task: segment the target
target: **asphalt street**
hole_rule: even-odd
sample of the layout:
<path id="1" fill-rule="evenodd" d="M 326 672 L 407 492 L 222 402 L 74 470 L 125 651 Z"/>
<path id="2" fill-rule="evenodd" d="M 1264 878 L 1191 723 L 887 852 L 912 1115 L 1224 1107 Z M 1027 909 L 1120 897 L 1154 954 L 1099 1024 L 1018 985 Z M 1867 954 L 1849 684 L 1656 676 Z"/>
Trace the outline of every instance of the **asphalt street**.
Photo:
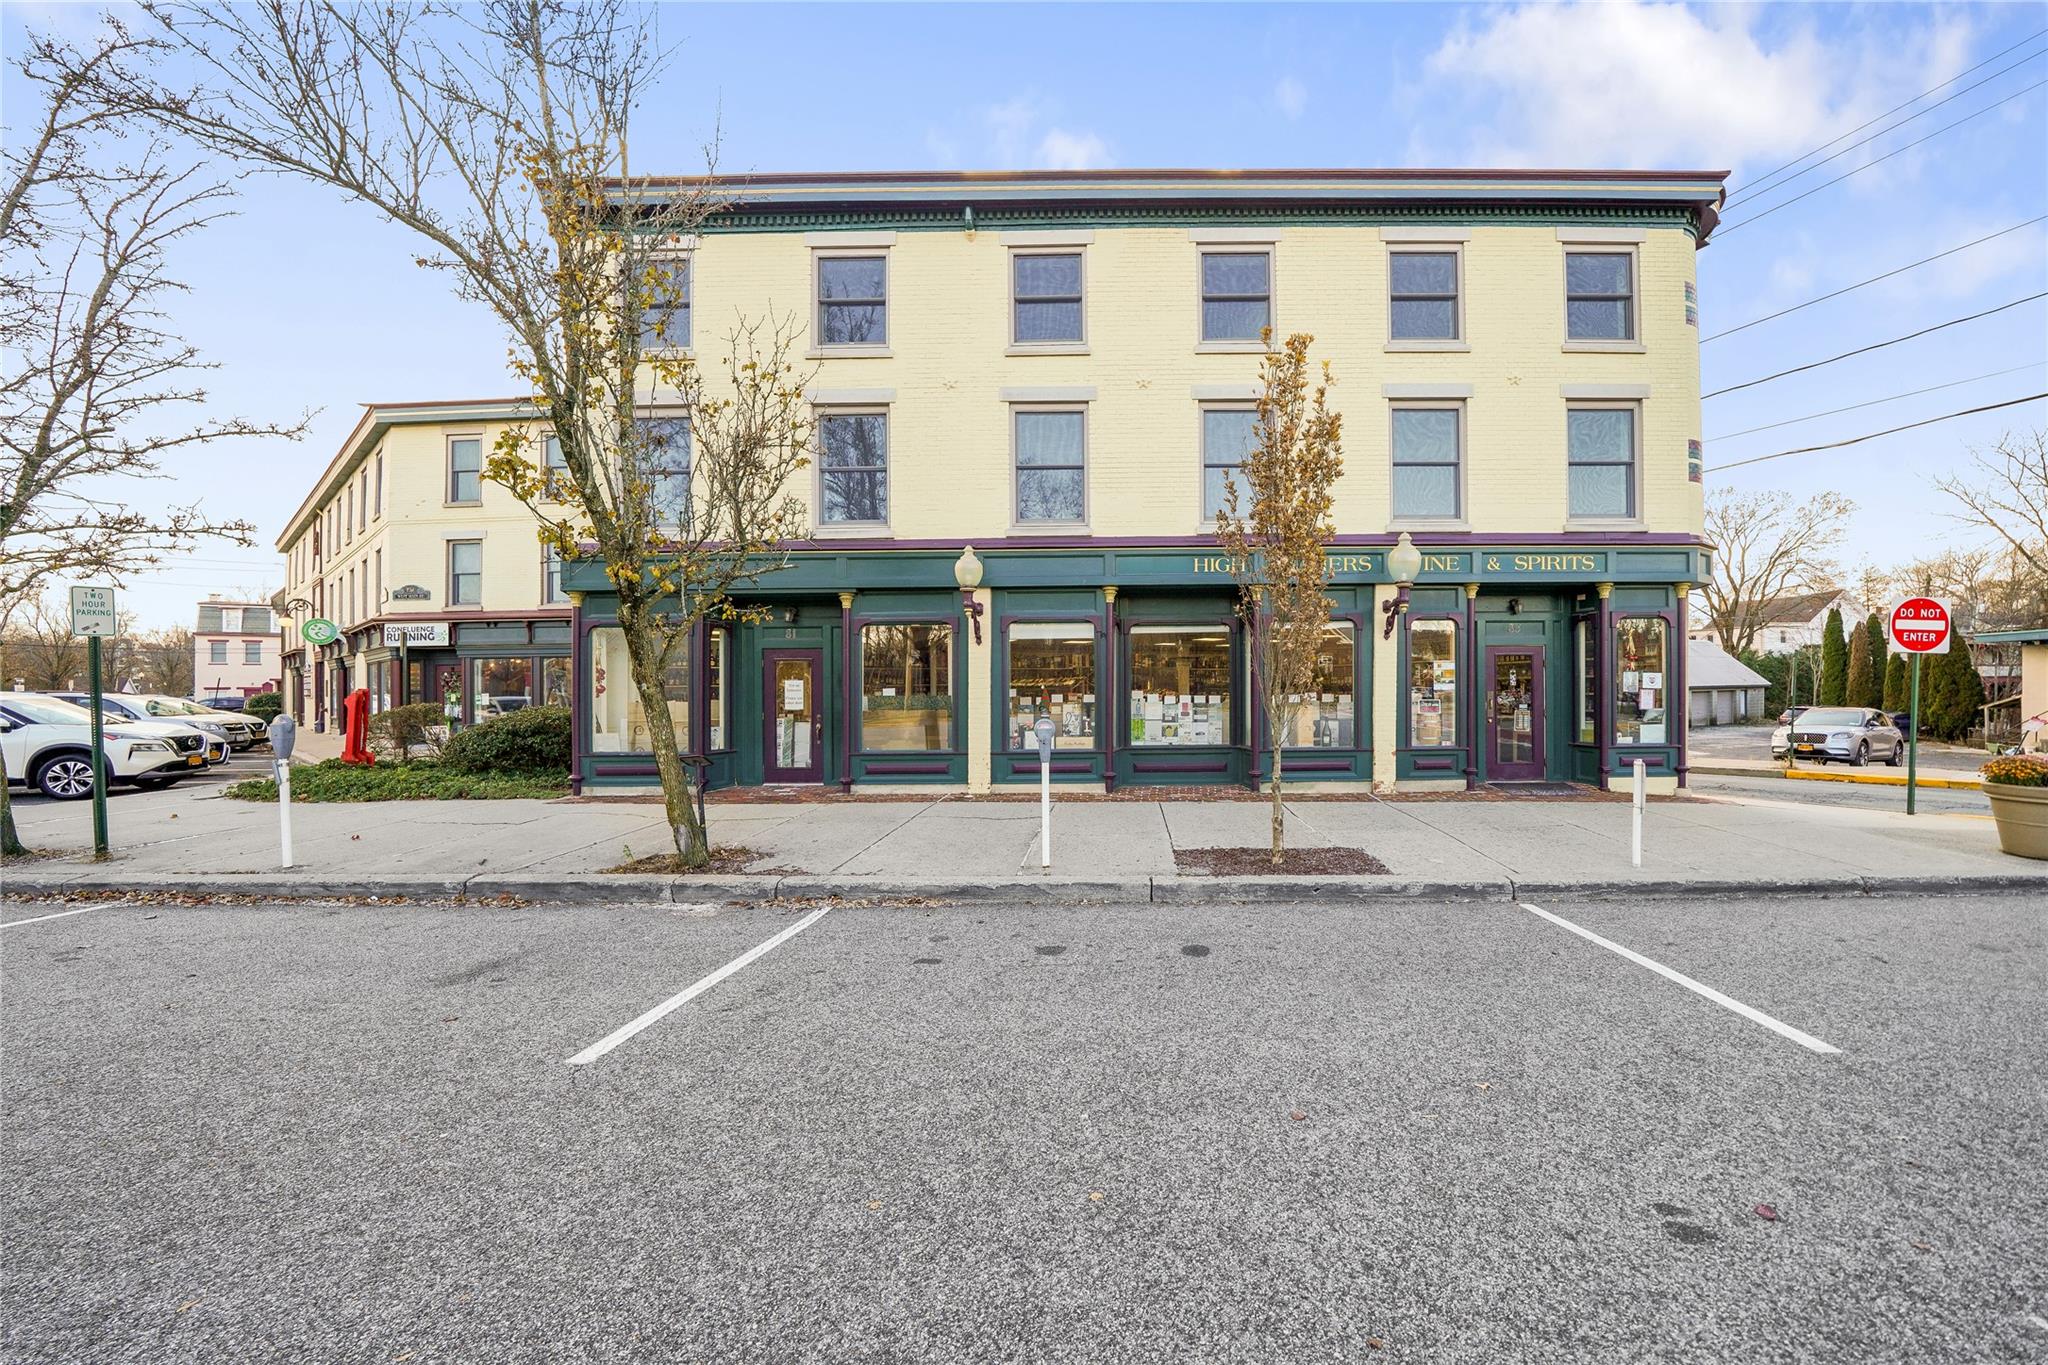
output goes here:
<path id="1" fill-rule="evenodd" d="M 796 924 L 812 909 L 114 905 L 32 923 L 75 905 L 4 903 L 4 1357 L 10 1361 L 1846 1361 L 2015 1361 L 2048 1358 L 2048 1000 L 2041 905 L 2017 897 L 1552 905 L 1550 911 L 1840 1051 L 1824 1053 L 1526 909 L 1506 905 L 1143 909 L 837 908 L 583 1066 L 566 1060 Z"/>
<path id="2" fill-rule="evenodd" d="M 1688 776 L 1688 791 L 1697 796 L 1725 795 L 1807 805 L 1828 805 L 1905 812 L 1906 787 L 1817 780 L 1788 779 L 1770 775 L 1740 776 L 1693 773 Z M 1991 818 L 1989 803 L 1981 790 L 1925 787 L 1916 789 L 1916 811 L 1932 816 Z"/>

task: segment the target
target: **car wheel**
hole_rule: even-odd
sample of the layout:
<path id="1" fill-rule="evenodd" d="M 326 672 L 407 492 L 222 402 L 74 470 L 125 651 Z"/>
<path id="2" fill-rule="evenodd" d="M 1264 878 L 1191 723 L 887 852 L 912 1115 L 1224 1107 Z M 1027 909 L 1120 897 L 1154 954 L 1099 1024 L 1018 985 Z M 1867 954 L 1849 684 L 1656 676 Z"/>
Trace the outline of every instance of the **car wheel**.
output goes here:
<path id="1" fill-rule="evenodd" d="M 171 776 L 157 776 L 139 777 L 132 779 L 132 784 L 141 790 L 160 790 L 170 786 L 179 779 L 175 774 Z"/>
<path id="2" fill-rule="evenodd" d="M 1897 767 L 1903 762 L 1904 754 L 1904 746 L 1902 742 L 1895 744 L 1893 751 L 1886 761 L 1888 766 Z"/>
<path id="3" fill-rule="evenodd" d="M 1867 741 L 1861 741 L 1858 745 L 1852 760 L 1854 766 L 1866 766 L 1869 759 L 1869 746 Z"/>
<path id="4" fill-rule="evenodd" d="M 36 786 L 47 796 L 55 800 L 75 800 L 90 797 L 93 789 L 93 768 L 90 758 L 81 755 L 66 754 L 49 759 L 38 767 L 34 779 Z"/>

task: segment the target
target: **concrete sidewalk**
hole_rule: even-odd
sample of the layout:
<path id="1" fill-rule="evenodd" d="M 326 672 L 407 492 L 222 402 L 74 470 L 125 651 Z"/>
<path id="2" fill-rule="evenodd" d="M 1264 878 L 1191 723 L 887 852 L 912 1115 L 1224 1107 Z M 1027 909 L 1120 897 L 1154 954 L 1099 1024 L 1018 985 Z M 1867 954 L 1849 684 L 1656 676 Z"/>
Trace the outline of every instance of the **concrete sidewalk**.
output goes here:
<path id="1" fill-rule="evenodd" d="M 1054 868 L 1039 870 L 1037 805 L 961 798 L 809 804 L 715 803 L 710 810 L 713 844 L 753 850 L 744 876 L 685 878 L 608 875 L 602 870 L 668 848 L 659 806 L 519 800 L 294 805 L 296 868 L 279 872 L 277 807 L 176 792 L 117 800 L 113 809 L 114 857 L 102 865 L 77 852 L 8 869 L 11 893 L 98 887 L 310 895 L 516 895 L 530 899 L 703 899 L 825 895 L 1000 899 L 1172 900 L 1405 894 L 1486 898 L 1659 890 L 1684 893 L 1944 887 L 1961 878 L 2048 887 L 2048 865 L 2001 854 L 1989 815 L 1922 815 L 1745 798 L 1654 801 L 1646 812 L 1643 868 L 1629 866 L 1630 807 L 1613 801 L 1305 801 L 1289 803 L 1289 844 L 1359 847 L 1384 862 L 1391 876 L 1366 878 L 1224 878 L 1178 875 L 1176 849 L 1265 845 L 1268 808 L 1252 801 L 1073 802 L 1055 807 Z M 34 848 L 89 849 L 89 811 L 75 803 L 18 806 L 23 836 Z"/>

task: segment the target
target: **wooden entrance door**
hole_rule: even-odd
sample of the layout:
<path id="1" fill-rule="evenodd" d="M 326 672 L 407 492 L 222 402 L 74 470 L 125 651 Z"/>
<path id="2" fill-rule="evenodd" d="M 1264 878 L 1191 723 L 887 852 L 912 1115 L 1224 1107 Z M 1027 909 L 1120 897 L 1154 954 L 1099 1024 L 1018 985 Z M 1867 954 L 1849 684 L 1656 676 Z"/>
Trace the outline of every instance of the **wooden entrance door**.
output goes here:
<path id="1" fill-rule="evenodd" d="M 1543 646 L 1536 644 L 1492 647 L 1486 648 L 1486 776 L 1489 781 L 1542 781 L 1545 775 L 1544 729 Z"/>
<path id="2" fill-rule="evenodd" d="M 763 702 L 764 783 L 773 784 L 817 783 L 822 781 L 824 741 L 820 692 L 822 651 L 814 649 L 765 650 L 762 656 Z"/>

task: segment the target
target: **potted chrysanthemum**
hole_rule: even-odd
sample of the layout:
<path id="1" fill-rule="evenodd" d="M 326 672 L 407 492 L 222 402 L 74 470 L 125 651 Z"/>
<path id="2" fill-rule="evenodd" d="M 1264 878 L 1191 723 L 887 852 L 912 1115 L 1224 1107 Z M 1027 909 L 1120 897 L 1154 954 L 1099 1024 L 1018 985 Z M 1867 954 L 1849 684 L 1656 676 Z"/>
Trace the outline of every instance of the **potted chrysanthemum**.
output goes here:
<path id="1" fill-rule="evenodd" d="M 2025 755 L 2008 755 L 1991 759 L 1981 767 L 1983 787 L 1991 806 L 2002 850 L 2011 855 L 2048 860 L 2048 758 Z"/>

